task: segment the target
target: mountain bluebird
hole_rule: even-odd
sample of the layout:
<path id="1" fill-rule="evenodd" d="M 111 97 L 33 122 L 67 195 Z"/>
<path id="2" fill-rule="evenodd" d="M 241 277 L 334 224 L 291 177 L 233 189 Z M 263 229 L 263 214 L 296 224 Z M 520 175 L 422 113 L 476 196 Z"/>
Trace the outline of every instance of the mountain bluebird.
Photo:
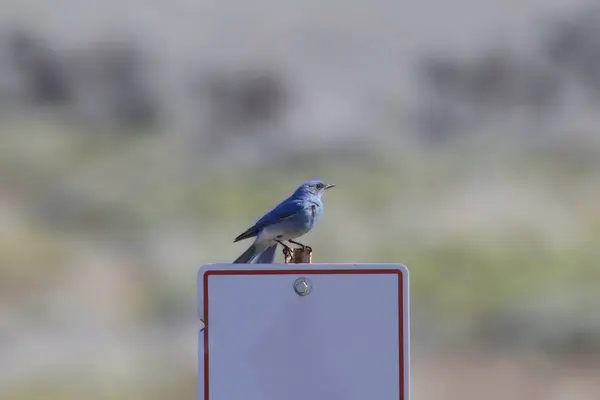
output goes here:
<path id="1" fill-rule="evenodd" d="M 249 238 L 256 237 L 254 243 L 241 255 L 233 263 L 249 263 L 258 255 L 264 252 L 274 255 L 275 247 L 280 244 L 286 248 L 290 248 L 282 242 L 286 241 L 305 247 L 305 246 L 293 240 L 309 232 L 314 226 L 323 212 L 323 206 L 322 197 L 326 190 L 335 186 L 318 180 L 314 180 L 303 183 L 292 195 L 266 214 L 251 227 L 236 238 L 234 242 Z M 258 259 L 272 258 L 270 255 L 266 257 L 261 255 Z"/>

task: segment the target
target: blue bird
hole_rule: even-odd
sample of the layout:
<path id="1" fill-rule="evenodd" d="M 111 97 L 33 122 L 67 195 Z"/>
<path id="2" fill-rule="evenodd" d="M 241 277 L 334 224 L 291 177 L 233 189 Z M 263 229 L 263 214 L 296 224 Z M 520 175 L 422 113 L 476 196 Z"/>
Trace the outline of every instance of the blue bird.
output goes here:
<path id="1" fill-rule="evenodd" d="M 311 180 L 300 185 L 292 195 L 266 214 L 251 227 L 236 238 L 234 242 L 250 238 L 256 237 L 255 241 L 245 252 L 236 259 L 233 263 L 249 263 L 258 255 L 262 253 L 274 254 L 275 247 L 279 244 L 287 248 L 283 241 L 288 241 L 303 247 L 305 246 L 293 240 L 309 232 L 317 222 L 323 211 L 322 197 L 325 191 L 335 186 L 319 180 Z M 266 258 L 262 256 L 258 259 Z"/>

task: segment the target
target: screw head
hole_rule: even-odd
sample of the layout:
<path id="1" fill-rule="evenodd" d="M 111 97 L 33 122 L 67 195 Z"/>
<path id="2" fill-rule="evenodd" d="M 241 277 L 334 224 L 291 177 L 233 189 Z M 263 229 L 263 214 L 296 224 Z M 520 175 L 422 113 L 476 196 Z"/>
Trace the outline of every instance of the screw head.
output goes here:
<path id="1" fill-rule="evenodd" d="M 305 277 L 301 277 L 297 279 L 296 279 L 294 283 L 294 289 L 296 293 L 300 296 L 305 296 L 309 294 L 311 290 L 312 286 L 310 281 L 306 278 Z"/>

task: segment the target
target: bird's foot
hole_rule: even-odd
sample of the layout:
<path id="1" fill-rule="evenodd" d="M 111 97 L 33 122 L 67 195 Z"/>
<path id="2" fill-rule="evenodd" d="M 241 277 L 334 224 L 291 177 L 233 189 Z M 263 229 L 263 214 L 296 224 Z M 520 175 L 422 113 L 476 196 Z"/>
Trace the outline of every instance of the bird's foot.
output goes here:
<path id="1" fill-rule="evenodd" d="M 289 252 L 284 250 L 285 259 L 285 263 L 288 264 L 308 263 L 312 263 L 312 248 L 308 246 L 303 247 L 305 248 L 296 248 Z"/>
<path id="2" fill-rule="evenodd" d="M 290 240 L 287 240 L 302 247 L 293 249 L 279 241 L 276 241 L 283 246 L 283 253 L 286 264 L 291 263 L 311 263 L 312 257 L 312 247 Z"/>
<path id="3" fill-rule="evenodd" d="M 307 246 L 293 240 L 287 240 L 291 243 L 295 244 L 299 246 L 304 250 L 309 246 Z"/>
<path id="4" fill-rule="evenodd" d="M 293 251 L 288 247 L 284 247 L 282 251 L 283 253 L 284 259 L 287 259 L 292 257 L 293 255 Z"/>
<path id="5" fill-rule="evenodd" d="M 283 253 L 285 256 L 288 252 L 290 254 L 292 253 L 292 249 L 281 241 L 277 240 L 276 242 L 280 244 L 283 248 Z"/>

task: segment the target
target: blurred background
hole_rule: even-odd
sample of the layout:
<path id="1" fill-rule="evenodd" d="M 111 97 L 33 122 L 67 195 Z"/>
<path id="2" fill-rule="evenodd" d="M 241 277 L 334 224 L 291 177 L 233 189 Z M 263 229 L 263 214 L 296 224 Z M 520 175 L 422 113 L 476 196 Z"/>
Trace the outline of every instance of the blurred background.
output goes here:
<path id="1" fill-rule="evenodd" d="M 231 241 L 303 181 L 317 177 L 338 186 L 326 195 L 326 213 L 320 225 L 303 240 L 315 246 L 315 262 L 402 262 L 411 269 L 413 331 L 412 392 L 414 400 L 495 399 L 599 400 L 600 392 L 600 6 L 576 0 L 320 1 L 53 0 L 1 0 L 0 37 L 0 392 L 2 399 L 193 399 L 195 394 L 196 340 L 195 278 L 203 263 L 233 261 L 249 244 Z"/>

